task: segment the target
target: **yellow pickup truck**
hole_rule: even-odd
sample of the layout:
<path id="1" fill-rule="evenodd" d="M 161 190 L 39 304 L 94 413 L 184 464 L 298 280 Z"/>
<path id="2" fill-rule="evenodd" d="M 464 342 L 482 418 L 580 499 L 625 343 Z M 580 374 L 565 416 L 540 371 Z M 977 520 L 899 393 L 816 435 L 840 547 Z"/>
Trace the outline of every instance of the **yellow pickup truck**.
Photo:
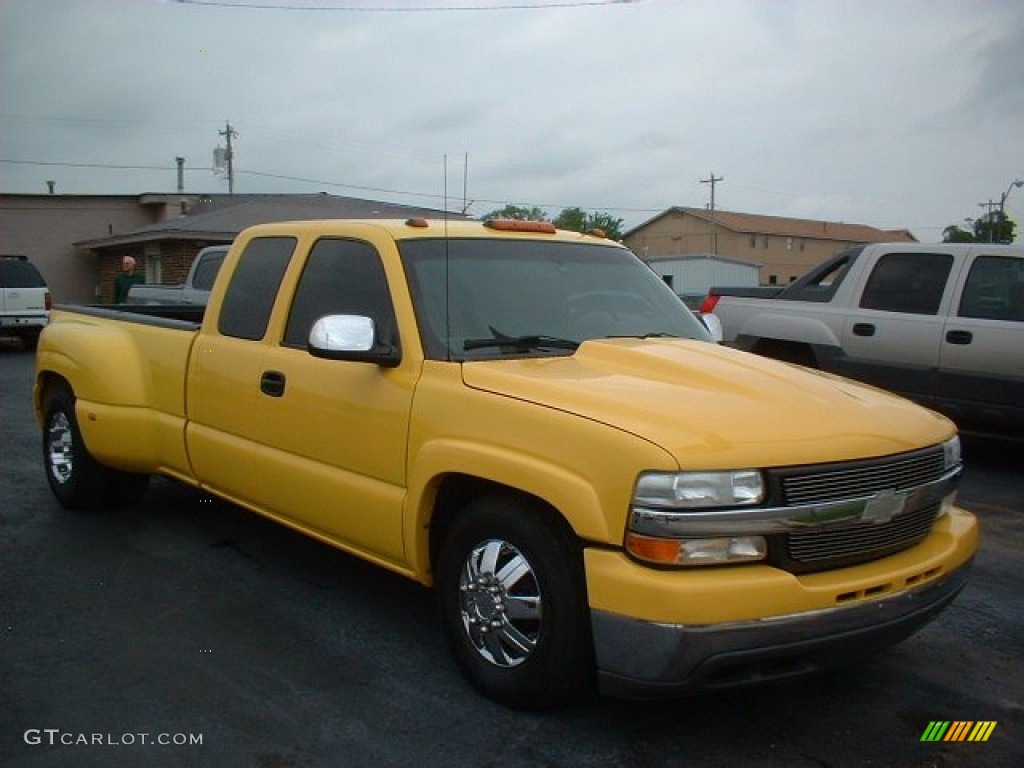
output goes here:
<path id="1" fill-rule="evenodd" d="M 206 307 L 63 307 L 56 310 L 39 343 L 34 396 L 48 484 L 69 509 L 137 501 L 152 473 L 177 478 L 436 589 L 446 633 L 459 668 L 482 693 L 513 707 L 542 707 L 599 689 L 620 696 L 662 696 L 795 677 L 871 655 L 917 630 L 951 602 L 964 585 L 979 536 L 974 516 L 954 505 L 962 465 L 957 431 L 947 419 L 902 399 L 847 380 L 719 346 L 666 285 L 628 250 L 600 235 L 558 231 L 546 223 L 516 222 L 320 221 L 261 225 L 242 232 L 226 257 Z"/>

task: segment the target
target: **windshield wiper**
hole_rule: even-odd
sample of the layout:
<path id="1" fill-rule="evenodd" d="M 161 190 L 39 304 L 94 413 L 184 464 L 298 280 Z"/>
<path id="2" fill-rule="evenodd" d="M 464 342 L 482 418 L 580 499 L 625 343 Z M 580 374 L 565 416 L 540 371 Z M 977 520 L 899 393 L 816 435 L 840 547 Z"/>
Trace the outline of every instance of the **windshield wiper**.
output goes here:
<path id="1" fill-rule="evenodd" d="M 509 347 L 517 351 L 524 352 L 541 349 L 557 349 L 576 350 L 580 345 L 579 341 L 559 337 L 543 335 L 532 335 L 510 336 L 501 333 L 492 328 L 490 329 L 494 335 L 490 338 L 468 339 L 463 343 L 463 350 L 470 350 L 494 347 Z"/>
<path id="2" fill-rule="evenodd" d="M 648 332 L 650 333 L 640 334 L 612 335 L 604 337 L 609 339 L 624 338 L 651 339 L 652 338 L 683 338 L 679 334 L 664 332 Z"/>

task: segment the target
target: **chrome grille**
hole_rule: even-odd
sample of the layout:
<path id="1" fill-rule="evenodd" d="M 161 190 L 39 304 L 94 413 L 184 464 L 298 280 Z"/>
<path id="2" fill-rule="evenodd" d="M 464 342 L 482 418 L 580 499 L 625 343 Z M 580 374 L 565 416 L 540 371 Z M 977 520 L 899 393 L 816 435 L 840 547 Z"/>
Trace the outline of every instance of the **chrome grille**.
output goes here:
<path id="1" fill-rule="evenodd" d="M 862 523 L 850 526 L 818 527 L 788 534 L 785 539 L 789 557 L 797 562 L 808 563 L 854 557 L 868 559 L 877 556 L 886 551 L 895 551 L 911 546 L 924 538 L 930 530 L 940 505 L 932 505 L 927 507 L 903 514 L 884 524 Z"/>
<path id="2" fill-rule="evenodd" d="M 938 480 L 944 473 L 944 455 L 941 447 L 898 458 L 888 458 L 850 463 L 831 469 L 812 470 L 808 466 L 797 473 L 782 475 L 781 482 L 784 505 L 792 506 L 866 497 L 883 490 L 899 490 L 911 488 Z"/>
<path id="3" fill-rule="evenodd" d="M 806 573 L 861 563 L 897 552 L 915 545 L 927 536 L 937 517 L 940 505 L 930 501 L 924 506 L 908 506 L 899 514 L 884 523 L 860 520 L 842 524 L 812 526 L 773 537 L 770 559 L 779 567 L 795 573 Z M 868 460 L 770 470 L 767 474 L 783 507 L 796 507 L 869 498 L 881 492 L 904 491 L 939 481 L 946 475 L 945 458 L 942 445 L 919 451 Z"/>

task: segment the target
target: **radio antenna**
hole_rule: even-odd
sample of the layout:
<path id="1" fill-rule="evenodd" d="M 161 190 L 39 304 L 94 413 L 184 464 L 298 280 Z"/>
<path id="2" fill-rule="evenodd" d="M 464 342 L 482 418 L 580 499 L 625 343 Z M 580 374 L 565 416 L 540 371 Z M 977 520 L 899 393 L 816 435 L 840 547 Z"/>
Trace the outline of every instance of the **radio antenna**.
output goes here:
<path id="1" fill-rule="evenodd" d="M 444 241 L 444 288 L 445 304 L 444 308 L 446 360 L 451 363 L 452 357 L 452 344 L 450 314 L 450 266 L 448 220 L 448 187 L 447 183 L 448 171 L 448 160 L 446 152 L 443 156 L 443 219 Z"/>

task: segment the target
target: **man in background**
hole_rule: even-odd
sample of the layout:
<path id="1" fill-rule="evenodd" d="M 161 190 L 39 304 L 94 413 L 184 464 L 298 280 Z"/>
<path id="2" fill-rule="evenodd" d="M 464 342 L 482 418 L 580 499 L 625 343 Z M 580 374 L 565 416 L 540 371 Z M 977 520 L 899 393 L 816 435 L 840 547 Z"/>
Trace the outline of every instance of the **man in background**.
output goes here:
<path id="1" fill-rule="evenodd" d="M 134 258 L 130 256 L 125 256 L 122 261 L 122 270 L 115 279 L 114 286 L 114 304 L 126 304 L 128 293 L 132 285 L 144 282 L 144 277 L 135 273 L 136 262 Z"/>

